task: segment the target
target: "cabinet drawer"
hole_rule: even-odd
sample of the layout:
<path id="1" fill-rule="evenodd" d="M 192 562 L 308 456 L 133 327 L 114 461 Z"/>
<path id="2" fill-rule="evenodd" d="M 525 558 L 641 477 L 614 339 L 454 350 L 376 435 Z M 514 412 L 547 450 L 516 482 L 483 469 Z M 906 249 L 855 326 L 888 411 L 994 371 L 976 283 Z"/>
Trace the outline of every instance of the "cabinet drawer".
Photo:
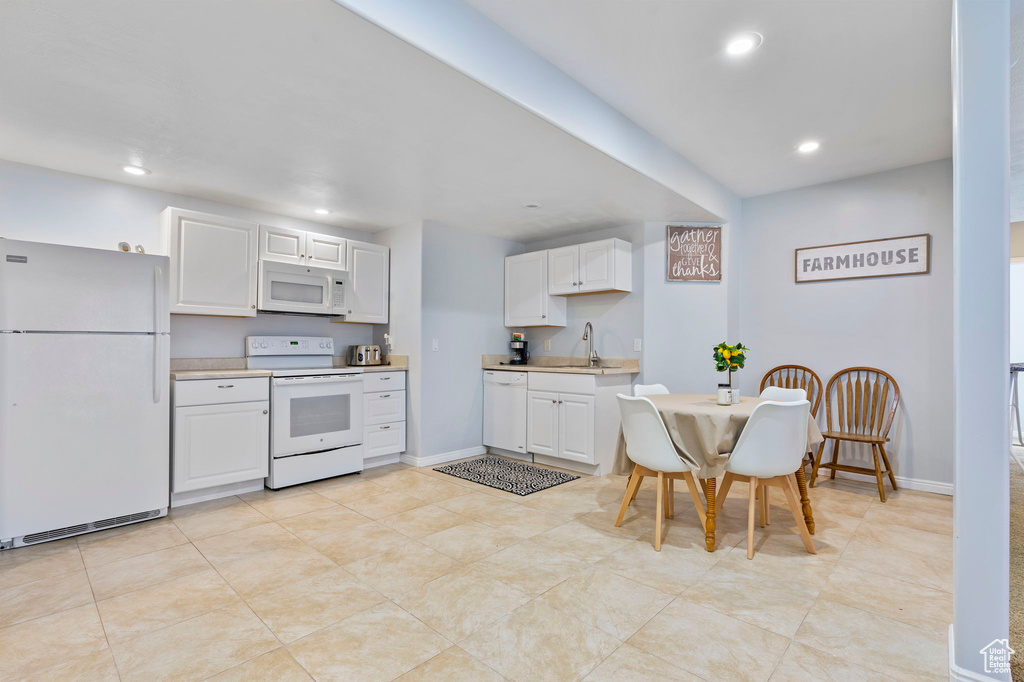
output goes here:
<path id="1" fill-rule="evenodd" d="M 240 378 L 217 380 L 192 380 L 176 381 L 174 386 L 175 396 L 175 407 L 260 401 L 269 401 L 269 378 L 255 377 L 257 378 Z"/>
<path id="2" fill-rule="evenodd" d="M 382 392 L 391 391 L 398 391 L 406 389 L 406 372 L 368 372 L 363 374 L 363 389 L 364 393 Z"/>
<path id="3" fill-rule="evenodd" d="M 406 417 L 406 391 L 391 391 L 380 393 L 364 393 L 364 417 L 363 422 L 364 426 L 383 424 L 405 421 Z"/>
<path id="4" fill-rule="evenodd" d="M 564 393 L 572 393 L 592 395 L 596 394 L 596 375 L 588 375 L 561 373 L 529 372 L 528 377 L 528 390 L 533 391 L 544 391 Z"/>
<path id="5" fill-rule="evenodd" d="M 385 424 L 368 426 L 364 427 L 364 459 L 383 455 L 396 454 L 406 451 L 406 421 Z"/>

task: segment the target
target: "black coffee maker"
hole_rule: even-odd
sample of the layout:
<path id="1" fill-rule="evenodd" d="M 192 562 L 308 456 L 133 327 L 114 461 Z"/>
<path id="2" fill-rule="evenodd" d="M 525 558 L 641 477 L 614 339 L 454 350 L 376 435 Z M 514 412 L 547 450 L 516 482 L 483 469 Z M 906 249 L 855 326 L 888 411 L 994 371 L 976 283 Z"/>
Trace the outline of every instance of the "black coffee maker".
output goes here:
<path id="1" fill-rule="evenodd" d="M 530 357 L 528 349 L 528 342 L 524 340 L 514 340 L 510 342 L 510 365 L 526 365 Z"/>

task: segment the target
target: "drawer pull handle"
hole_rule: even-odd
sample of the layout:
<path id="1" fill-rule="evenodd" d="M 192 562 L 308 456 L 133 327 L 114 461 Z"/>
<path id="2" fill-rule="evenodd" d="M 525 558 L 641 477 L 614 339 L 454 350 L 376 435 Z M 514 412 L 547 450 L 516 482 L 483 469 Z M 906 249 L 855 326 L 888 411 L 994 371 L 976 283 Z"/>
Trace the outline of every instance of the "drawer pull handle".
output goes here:
<path id="1" fill-rule="evenodd" d="M 269 411 L 267 410 L 263 410 L 263 414 L 265 415 L 268 414 Z"/>
<path id="2" fill-rule="evenodd" d="M 390 398 L 391 396 L 391 394 L 383 394 L 380 396 L 382 399 L 386 398 Z"/>
<path id="3" fill-rule="evenodd" d="M 380 429 L 382 430 L 386 430 L 392 428 L 389 426 L 381 426 Z"/>
<path id="4" fill-rule="evenodd" d="M 232 388 L 235 386 L 230 384 L 228 385 L 218 385 L 218 388 L 224 389 L 227 388 Z"/>
<path id="5" fill-rule="evenodd" d="M 384 376 L 386 377 L 380 377 L 379 379 L 382 381 L 386 380 L 390 380 L 393 378 L 389 376 Z"/>

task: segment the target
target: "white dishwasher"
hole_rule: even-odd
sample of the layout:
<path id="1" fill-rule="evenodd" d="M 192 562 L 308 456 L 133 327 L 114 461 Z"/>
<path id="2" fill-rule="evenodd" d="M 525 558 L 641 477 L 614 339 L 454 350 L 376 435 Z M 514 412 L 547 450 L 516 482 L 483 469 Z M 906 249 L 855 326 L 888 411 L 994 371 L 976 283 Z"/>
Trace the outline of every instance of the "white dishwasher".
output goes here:
<path id="1" fill-rule="evenodd" d="M 484 409 L 483 444 L 489 446 L 513 452 L 526 454 L 527 428 L 527 372 L 485 370 L 484 375 Z"/>

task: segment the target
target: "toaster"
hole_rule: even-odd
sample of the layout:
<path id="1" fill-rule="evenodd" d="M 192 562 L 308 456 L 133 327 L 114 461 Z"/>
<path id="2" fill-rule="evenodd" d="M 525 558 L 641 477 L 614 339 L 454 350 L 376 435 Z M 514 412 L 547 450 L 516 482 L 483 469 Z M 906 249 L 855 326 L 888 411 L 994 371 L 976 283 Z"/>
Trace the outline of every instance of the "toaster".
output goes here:
<path id="1" fill-rule="evenodd" d="M 380 345 L 353 345 L 349 347 L 349 355 L 348 362 L 349 366 L 359 366 L 380 365 L 384 363 Z"/>

